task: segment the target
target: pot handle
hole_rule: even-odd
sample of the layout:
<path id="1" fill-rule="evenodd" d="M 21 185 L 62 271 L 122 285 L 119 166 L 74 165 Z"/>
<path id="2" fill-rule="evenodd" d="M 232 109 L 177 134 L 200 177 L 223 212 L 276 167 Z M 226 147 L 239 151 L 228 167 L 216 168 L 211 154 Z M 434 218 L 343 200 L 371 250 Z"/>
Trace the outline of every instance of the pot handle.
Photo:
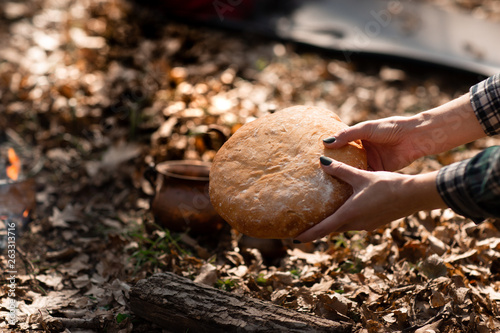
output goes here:
<path id="1" fill-rule="evenodd" d="M 156 183 L 158 172 L 154 163 L 150 163 L 144 172 L 144 178 L 151 184 L 152 188 L 156 191 L 157 186 Z"/>

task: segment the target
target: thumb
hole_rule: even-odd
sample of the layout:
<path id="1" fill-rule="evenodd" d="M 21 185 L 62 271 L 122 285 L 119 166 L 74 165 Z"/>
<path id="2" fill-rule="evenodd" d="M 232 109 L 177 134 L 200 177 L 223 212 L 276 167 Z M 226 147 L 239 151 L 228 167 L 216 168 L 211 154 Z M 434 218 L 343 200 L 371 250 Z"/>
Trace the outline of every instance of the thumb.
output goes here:
<path id="1" fill-rule="evenodd" d="M 365 171 L 351 166 L 341 162 L 337 161 L 325 156 L 320 156 L 320 162 L 322 167 L 325 172 L 353 186 L 362 185 L 365 179 Z"/>
<path id="2" fill-rule="evenodd" d="M 371 131 L 369 127 L 362 123 L 350 127 L 346 127 L 332 137 L 323 140 L 324 144 L 327 148 L 339 148 L 345 145 L 349 142 L 357 140 L 368 140 L 371 136 Z"/>

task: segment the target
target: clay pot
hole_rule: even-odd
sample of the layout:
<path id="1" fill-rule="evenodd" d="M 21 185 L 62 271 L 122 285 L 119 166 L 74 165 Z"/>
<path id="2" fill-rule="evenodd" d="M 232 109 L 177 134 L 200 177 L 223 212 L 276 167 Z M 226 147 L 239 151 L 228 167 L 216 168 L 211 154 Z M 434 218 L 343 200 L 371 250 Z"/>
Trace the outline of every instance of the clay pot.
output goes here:
<path id="1" fill-rule="evenodd" d="M 218 231 L 224 226 L 225 222 L 216 212 L 211 205 L 208 194 L 209 172 L 211 164 L 199 161 L 181 160 L 176 161 L 168 161 L 160 163 L 148 170 L 145 175 L 146 179 L 152 184 L 155 189 L 155 195 L 152 201 L 151 209 L 155 217 L 156 223 L 172 231 L 180 232 L 187 231 L 195 233 L 210 233 Z"/>

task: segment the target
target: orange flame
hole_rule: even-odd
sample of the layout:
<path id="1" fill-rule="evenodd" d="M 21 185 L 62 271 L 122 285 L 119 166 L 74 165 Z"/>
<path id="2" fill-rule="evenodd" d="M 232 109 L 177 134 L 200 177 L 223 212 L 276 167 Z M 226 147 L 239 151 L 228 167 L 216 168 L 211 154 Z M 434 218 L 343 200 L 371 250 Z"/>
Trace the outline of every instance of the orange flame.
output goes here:
<path id="1" fill-rule="evenodd" d="M 10 165 L 6 168 L 7 177 L 13 180 L 17 180 L 19 177 L 20 170 L 21 166 L 20 164 L 20 160 L 18 156 L 13 148 L 9 148 L 8 151 L 8 160 Z"/>
<path id="2" fill-rule="evenodd" d="M 23 217 L 26 218 L 29 216 L 29 211 L 27 208 L 23 213 Z"/>

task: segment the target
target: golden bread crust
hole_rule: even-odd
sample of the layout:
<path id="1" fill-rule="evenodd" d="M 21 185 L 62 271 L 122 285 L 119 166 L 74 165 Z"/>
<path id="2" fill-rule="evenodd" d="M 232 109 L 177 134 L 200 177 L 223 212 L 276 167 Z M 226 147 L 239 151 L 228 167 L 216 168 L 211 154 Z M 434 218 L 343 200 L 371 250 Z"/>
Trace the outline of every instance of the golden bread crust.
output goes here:
<path id="1" fill-rule="evenodd" d="M 366 153 L 360 142 L 352 142 L 339 149 L 325 149 L 322 140 L 347 127 L 334 112 L 322 108 L 310 106 L 294 106 L 262 117 L 241 127 L 221 148 L 214 159 L 210 172 L 210 184 L 209 193 L 213 207 L 232 227 L 244 234 L 260 238 L 293 238 L 318 223 L 338 209 L 352 193 L 351 186 L 325 173 L 320 167 L 319 157 L 323 155 L 362 169 L 367 169 Z"/>

